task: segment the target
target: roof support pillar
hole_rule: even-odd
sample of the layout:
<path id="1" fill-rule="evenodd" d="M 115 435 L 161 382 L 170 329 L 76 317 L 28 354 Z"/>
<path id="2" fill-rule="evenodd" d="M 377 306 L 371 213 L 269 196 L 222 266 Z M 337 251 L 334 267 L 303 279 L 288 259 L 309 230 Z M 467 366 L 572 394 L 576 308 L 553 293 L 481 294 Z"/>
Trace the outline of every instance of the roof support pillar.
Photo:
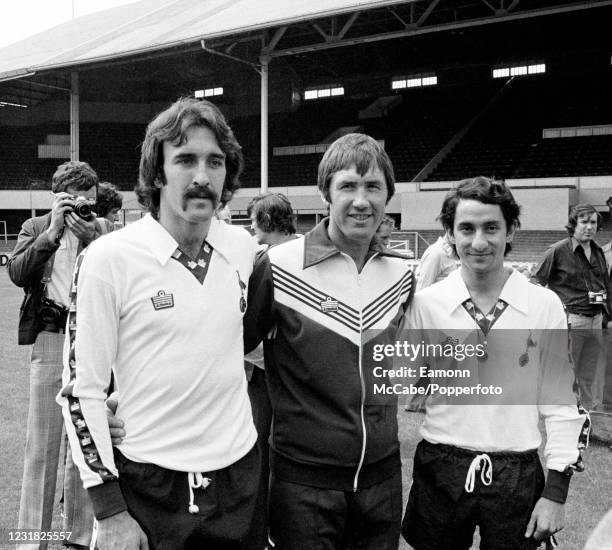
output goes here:
<path id="1" fill-rule="evenodd" d="M 261 55 L 260 60 L 261 66 L 260 70 L 261 80 L 261 138 L 261 192 L 264 193 L 268 191 L 268 96 L 269 90 L 268 81 L 268 77 L 270 57 L 266 55 Z"/>
<path id="2" fill-rule="evenodd" d="M 73 161 L 79 161 L 79 81 L 78 72 L 74 71 L 71 74 L 70 105 L 70 159 Z"/>

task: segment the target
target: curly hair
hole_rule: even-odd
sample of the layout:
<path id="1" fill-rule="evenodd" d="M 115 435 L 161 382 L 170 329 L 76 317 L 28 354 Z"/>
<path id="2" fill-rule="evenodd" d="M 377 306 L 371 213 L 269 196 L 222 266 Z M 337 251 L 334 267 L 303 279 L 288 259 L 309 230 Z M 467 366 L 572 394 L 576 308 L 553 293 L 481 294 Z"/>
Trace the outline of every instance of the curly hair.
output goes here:
<path id="1" fill-rule="evenodd" d="M 106 217 L 111 210 L 115 209 L 121 209 L 123 201 L 123 198 L 120 192 L 118 192 L 116 186 L 108 182 L 100 182 L 98 188 L 97 200 L 94 209 L 98 217 Z"/>
<path id="2" fill-rule="evenodd" d="M 387 204 L 395 192 L 395 178 L 392 164 L 388 155 L 380 144 L 373 138 L 365 134 L 349 133 L 339 138 L 330 145 L 323 156 L 318 168 L 318 188 L 326 201 L 330 203 L 329 187 L 333 176 L 336 172 L 348 169 L 354 165 L 358 173 L 362 176 L 366 174 L 372 166 L 377 166 L 383 173 L 388 190 Z"/>
<path id="3" fill-rule="evenodd" d="M 520 207 L 516 202 L 510 190 L 504 182 L 498 181 L 481 176 L 460 181 L 458 185 L 447 193 L 442 205 L 441 211 L 438 217 L 446 231 L 452 236 L 457 205 L 460 200 L 475 200 L 485 204 L 498 205 L 502 212 L 508 231 L 520 228 Z M 511 243 L 506 243 L 504 255 L 512 251 Z M 452 244 L 455 254 L 457 249 Z"/>
<path id="4" fill-rule="evenodd" d="M 243 166 L 243 157 L 241 148 L 220 110 L 210 102 L 191 98 L 181 98 L 157 115 L 148 125 L 142 146 L 139 173 L 139 181 L 135 189 L 140 204 L 157 217 L 159 212 L 160 188 L 154 184 L 159 181 L 165 184 L 165 177 L 163 171 L 163 142 L 167 141 L 176 146 L 184 145 L 187 130 L 192 127 L 205 127 L 210 129 L 216 137 L 219 146 L 226 156 L 226 176 L 223 190 L 233 192 L 239 188 L 239 179 Z"/>
<path id="5" fill-rule="evenodd" d="M 71 186 L 80 191 L 86 191 L 95 186 L 97 189 L 99 180 L 96 173 L 87 162 L 77 161 L 68 161 L 59 165 L 52 177 L 52 192 L 57 193 L 65 191 L 67 187 Z"/>
<path id="6" fill-rule="evenodd" d="M 293 210 L 289 200 L 283 193 L 267 193 L 253 197 L 247 207 L 247 213 L 250 218 L 254 220 L 257 225 L 263 232 L 268 233 L 275 231 L 288 235 L 292 235 L 296 233 Z"/>

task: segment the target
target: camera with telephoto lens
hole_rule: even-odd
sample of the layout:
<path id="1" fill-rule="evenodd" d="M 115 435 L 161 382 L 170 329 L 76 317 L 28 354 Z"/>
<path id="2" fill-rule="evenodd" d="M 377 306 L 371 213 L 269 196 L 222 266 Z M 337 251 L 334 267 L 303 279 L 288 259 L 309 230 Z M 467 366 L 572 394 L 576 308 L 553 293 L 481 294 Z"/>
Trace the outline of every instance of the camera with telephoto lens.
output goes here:
<path id="1" fill-rule="evenodd" d="M 45 325 L 55 325 L 59 327 L 65 322 L 65 317 L 67 310 L 62 306 L 47 298 L 43 298 L 41 301 L 41 305 L 38 311 L 38 319 Z M 62 322 L 62 316 L 64 319 Z"/>
<path id="2" fill-rule="evenodd" d="M 73 212 L 78 216 L 84 220 L 89 221 L 93 218 L 92 207 L 91 201 L 81 196 L 76 198 L 73 208 Z"/>
<path id="3" fill-rule="evenodd" d="M 588 291 L 588 297 L 590 305 L 602 305 L 606 302 L 607 298 L 607 293 L 604 291 L 592 292 L 594 291 Z"/>

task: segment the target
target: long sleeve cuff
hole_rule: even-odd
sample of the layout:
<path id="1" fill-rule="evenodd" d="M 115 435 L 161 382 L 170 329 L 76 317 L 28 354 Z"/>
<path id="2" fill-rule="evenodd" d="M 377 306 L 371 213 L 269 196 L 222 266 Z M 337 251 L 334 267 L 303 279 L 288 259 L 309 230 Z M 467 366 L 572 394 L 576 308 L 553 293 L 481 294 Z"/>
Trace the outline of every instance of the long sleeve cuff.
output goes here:
<path id="1" fill-rule="evenodd" d="M 127 510 L 127 506 L 120 488 L 118 481 L 108 481 L 108 482 L 88 488 L 88 494 L 91 500 L 94 514 L 97 520 L 101 520 Z"/>
<path id="2" fill-rule="evenodd" d="M 570 484 L 571 476 L 559 471 L 548 469 L 548 473 L 545 486 L 541 496 L 557 503 L 565 504 Z"/>

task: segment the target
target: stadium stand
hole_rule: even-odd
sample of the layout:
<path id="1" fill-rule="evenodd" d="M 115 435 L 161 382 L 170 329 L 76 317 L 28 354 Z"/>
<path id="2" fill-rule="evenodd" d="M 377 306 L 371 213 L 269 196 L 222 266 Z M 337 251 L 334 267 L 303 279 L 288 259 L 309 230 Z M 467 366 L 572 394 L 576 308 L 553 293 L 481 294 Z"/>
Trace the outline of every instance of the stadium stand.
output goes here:
<path id="1" fill-rule="evenodd" d="M 522 178 L 568 176 L 592 176 L 612 173 L 612 141 L 609 136 L 543 139 L 543 129 L 612 123 L 612 109 L 606 99 L 612 92 L 612 75 L 607 71 L 586 75 L 582 74 L 540 75 L 511 82 L 507 89 L 428 178 L 429 181 L 457 180 L 476 173 L 499 178 Z"/>
<path id="2" fill-rule="evenodd" d="M 38 146 L 44 143 L 48 135 L 65 135 L 68 128 L 64 125 L 41 125 L 39 126 L 0 126 L 0 189 L 31 189 L 50 188 L 50 178 L 58 164 L 68 158 L 38 158 Z M 81 156 L 94 167 L 102 179 L 114 182 L 122 190 L 133 190 L 138 171 L 139 145 L 144 134 L 144 125 L 101 123 L 83 123 L 80 128 Z"/>
<path id="3" fill-rule="evenodd" d="M 514 177 L 523 178 L 563 177 L 581 175 L 597 176 L 612 174 L 612 136 L 608 135 L 596 136 L 549 139 L 544 139 L 532 145 L 523 162 L 515 171 Z"/>
<path id="4" fill-rule="evenodd" d="M 512 81 L 507 87 L 504 80 L 443 84 L 433 88 L 410 90 L 398 94 L 402 101 L 380 118 L 363 120 L 359 118 L 359 109 L 380 99 L 376 96 L 356 101 L 342 98 L 333 98 L 323 102 L 305 103 L 294 112 L 272 116 L 270 123 L 270 142 L 272 147 L 320 144 L 331 131 L 342 127 L 358 128 L 383 141 L 394 163 L 397 181 L 411 181 L 448 141 L 484 109 L 482 116 L 425 181 L 451 181 L 478 174 L 501 178 L 520 178 L 606 175 L 612 173 L 612 136 L 546 139 L 542 135 L 543 129 L 576 125 L 603 124 L 612 122 L 612 110 L 604 98 L 612 95 L 612 77 L 606 72 L 593 75 L 540 75 L 535 78 Z M 270 186 L 312 185 L 321 153 L 270 156 Z M 233 125 L 245 145 L 245 151 L 258 151 L 258 119 L 252 117 L 244 120 L 235 120 Z M 244 186 L 258 187 L 259 160 L 248 158 Z M 598 107 L 590 108 L 591 101 Z"/>

